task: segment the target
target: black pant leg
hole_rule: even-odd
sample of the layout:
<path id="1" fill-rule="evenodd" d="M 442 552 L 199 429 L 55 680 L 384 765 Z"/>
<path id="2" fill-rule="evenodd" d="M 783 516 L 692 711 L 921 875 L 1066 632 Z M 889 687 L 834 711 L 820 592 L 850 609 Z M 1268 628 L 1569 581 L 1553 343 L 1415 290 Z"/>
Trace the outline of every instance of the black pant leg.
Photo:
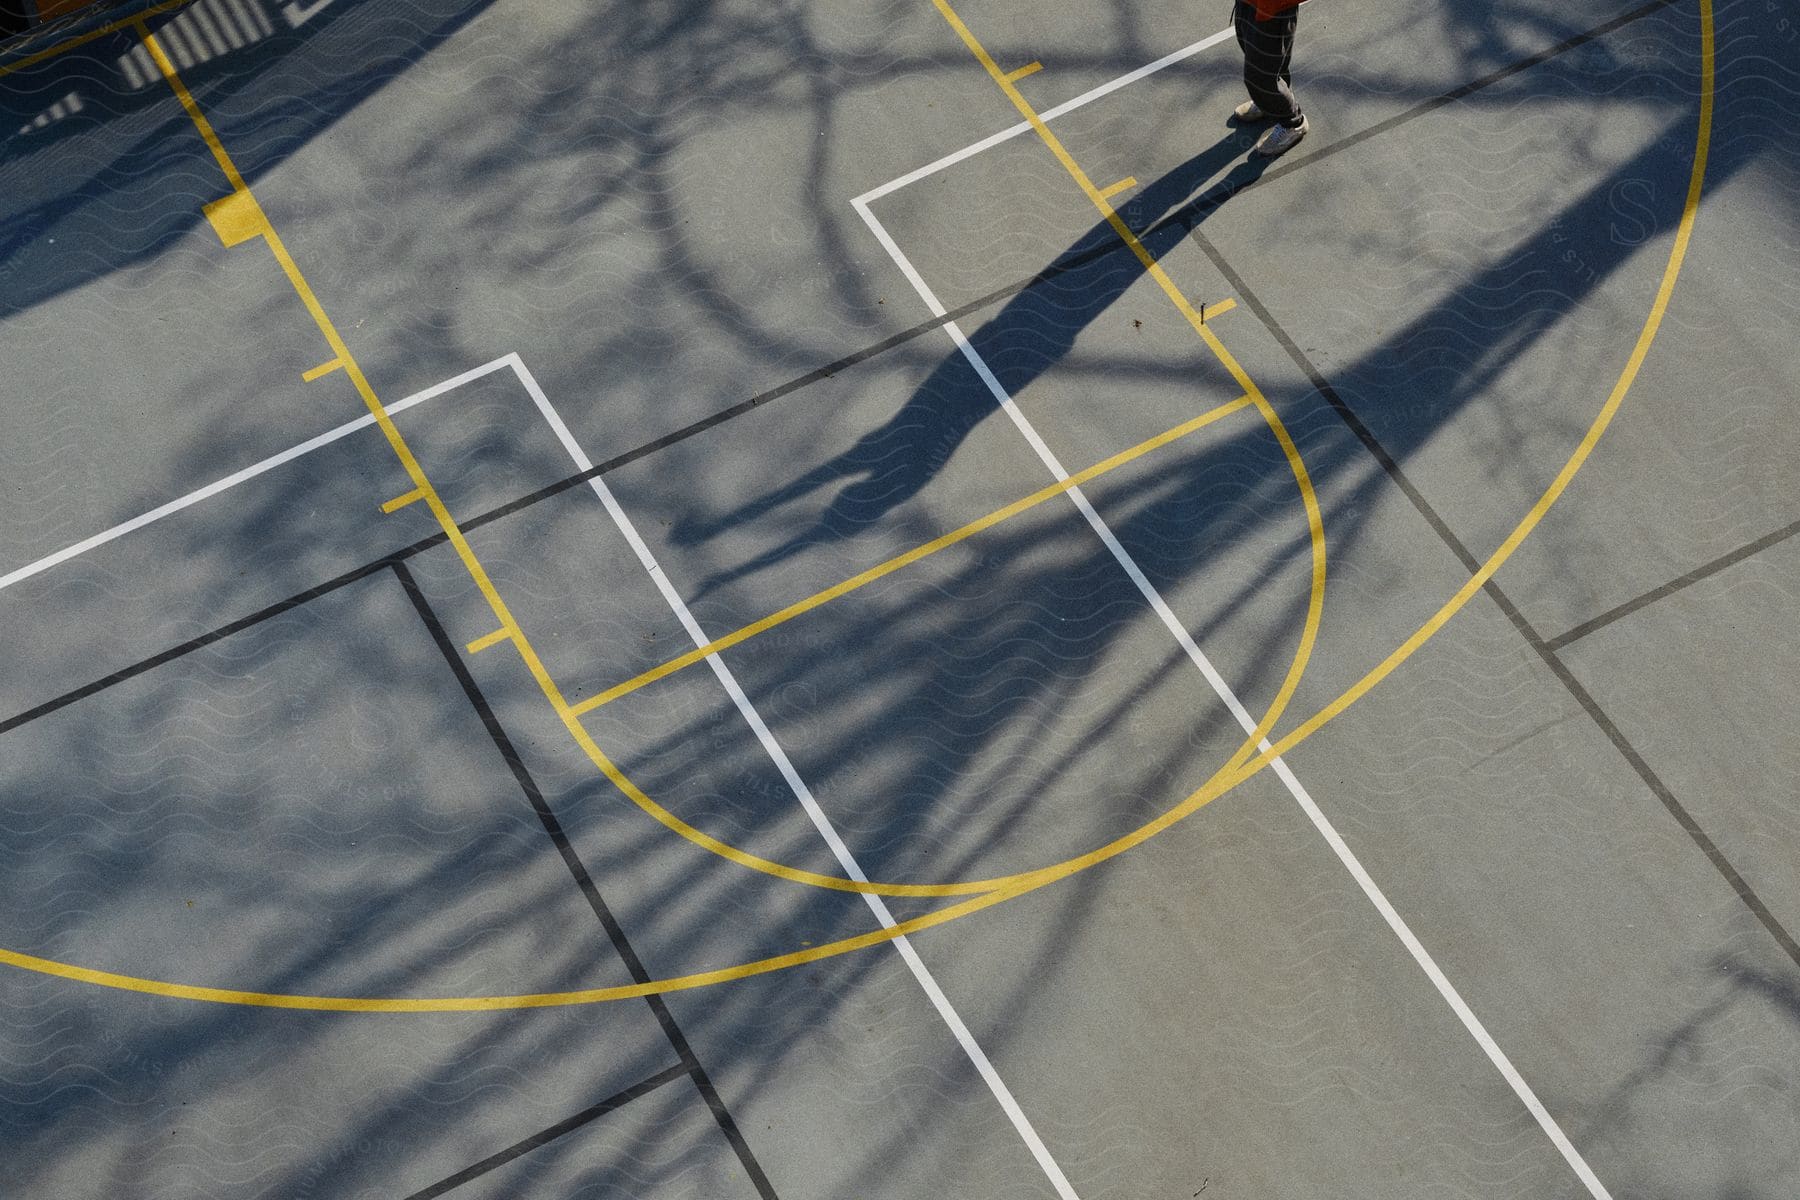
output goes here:
<path id="1" fill-rule="evenodd" d="M 1262 110 L 1288 127 L 1298 127 L 1302 120 L 1302 111 L 1291 87 L 1290 64 L 1298 16 L 1292 13 L 1265 20 L 1258 20 L 1252 8 L 1243 0 L 1236 0 L 1233 16 L 1235 32 L 1245 60 L 1244 79 L 1247 92 Z"/>

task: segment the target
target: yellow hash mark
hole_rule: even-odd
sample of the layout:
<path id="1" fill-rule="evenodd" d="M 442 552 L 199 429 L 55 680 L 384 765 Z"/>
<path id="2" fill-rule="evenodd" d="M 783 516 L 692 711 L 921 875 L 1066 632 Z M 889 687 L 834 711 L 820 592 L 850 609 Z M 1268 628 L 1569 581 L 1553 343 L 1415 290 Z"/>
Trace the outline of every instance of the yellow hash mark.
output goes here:
<path id="1" fill-rule="evenodd" d="M 1202 323 L 1209 318 L 1221 316 L 1232 311 L 1237 307 L 1235 299 L 1229 297 L 1212 305 L 1201 305 L 1200 311 Z"/>
<path id="2" fill-rule="evenodd" d="M 1058 482 L 993 511 L 931 541 L 915 547 L 847 579 L 610 688 L 572 707 L 575 715 L 590 712 L 724 650 L 737 645 L 1007 521 L 1251 405 L 1249 397 L 1245 395 L 1162 432 Z"/>
<path id="3" fill-rule="evenodd" d="M 247 188 L 239 188 L 223 198 L 203 206 L 203 211 L 225 247 L 233 247 L 257 237 L 266 237 L 270 229 L 269 221 L 256 200 Z"/>
<path id="4" fill-rule="evenodd" d="M 512 631 L 503 627 L 466 644 L 467 651 L 471 654 L 477 654 L 502 642 L 513 636 Z"/>
<path id="5" fill-rule="evenodd" d="M 1108 199 L 1136 187 L 1138 182 L 1135 177 L 1128 176 L 1100 191 L 1101 198 Z"/>
<path id="6" fill-rule="evenodd" d="M 344 364 L 341 358 L 334 358 L 305 371 L 302 377 L 304 382 L 313 382 L 335 371 L 342 369 Z M 384 511 L 393 511 L 388 509 L 384 506 Z"/>
<path id="7" fill-rule="evenodd" d="M 1043 63 L 1035 60 L 1007 74 L 1005 78 L 1010 82 L 1015 82 L 1043 70 Z"/>
<path id="8" fill-rule="evenodd" d="M 424 498 L 422 490 L 416 488 L 384 502 L 381 506 L 381 511 L 385 514 L 391 514 L 403 508 Z"/>

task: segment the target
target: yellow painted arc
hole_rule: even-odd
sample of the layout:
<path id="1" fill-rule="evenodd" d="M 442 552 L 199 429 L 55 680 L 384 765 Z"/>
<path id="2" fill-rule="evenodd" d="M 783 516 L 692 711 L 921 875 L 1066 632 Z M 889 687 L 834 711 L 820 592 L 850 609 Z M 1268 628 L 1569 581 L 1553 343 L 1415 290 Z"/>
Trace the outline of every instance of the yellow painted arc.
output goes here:
<path id="1" fill-rule="evenodd" d="M 112 989 L 192 1001 L 251 1007 L 366 1013 L 413 1013 L 494 1011 L 575 1006 L 638 998 L 700 988 L 757 976 L 862 950 L 957 920 L 1060 881 L 1091 866 L 1073 861 L 1032 872 L 1021 881 L 885 928 L 782 954 L 720 968 L 631 984 L 559 992 L 441 997 L 347 997 L 264 992 L 179 983 L 90 968 L 0 948 L 0 963 L 40 974 Z M 1228 791 L 1223 766 L 1208 783 L 1165 818 L 1165 827 Z"/>
<path id="2" fill-rule="evenodd" d="M 874 946 L 948 922 L 1013 898 L 1030 888 L 996 892 L 883 929 L 820 946 L 719 969 L 633 984 L 558 992 L 501 995 L 434 997 L 352 997 L 263 992 L 185 984 L 84 967 L 0 948 L 0 964 L 85 984 L 175 999 L 249 1007 L 356 1013 L 448 1013 L 511 1010 L 586 1005 L 694 989 L 777 971 Z"/>
<path id="3" fill-rule="evenodd" d="M 996 891 L 881 931 L 751 963 L 620 988 L 510 996 L 451 998 L 338 998 L 234 991 L 169 983 L 91 969 L 2 949 L 0 961 L 21 969 L 102 986 L 183 999 L 258 1006 L 376 1012 L 471 1011 L 601 1002 L 721 983 L 847 953 L 932 927 L 1011 899 L 1087 868 L 1067 864 L 1040 872 L 1041 881 Z M 1712 1 L 1699 0 L 1702 25 L 1703 86 L 1696 154 L 1681 221 L 1657 298 L 1625 371 L 1569 465 L 1526 517 L 1533 527 L 1560 496 L 1620 406 L 1655 337 L 1686 256 L 1702 192 L 1710 141 L 1715 85 L 1715 51 Z M 1185 809 L 1184 816 L 1241 784 L 1280 753 L 1303 741 L 1298 730 L 1227 780 L 1218 773 L 1170 814 Z M 1307 737 L 1381 680 L 1366 677 L 1315 718 L 1302 727 Z M 1468 598 L 1453 600 L 1420 631 L 1428 638 Z M 1523 523 L 1501 548 L 1508 556 L 1531 530 Z M 1472 597 L 1479 584 L 1458 592 Z M 1489 576 L 1501 564 L 1490 560 Z M 1387 665 L 1381 679 L 1399 664 Z"/>
<path id="4" fill-rule="evenodd" d="M 315 322 L 395 454 L 495 616 L 500 628 L 490 638 L 509 640 L 566 730 L 603 776 L 642 811 L 690 843 L 745 868 L 788 881 L 825 890 L 895 897 L 938 898 L 981 894 L 1038 875 L 1044 868 L 986 879 L 924 884 L 857 880 L 805 870 L 754 855 L 697 828 L 655 801 L 618 768 L 586 731 L 423 470 L 272 225 L 265 222 L 261 232 L 294 291 Z M 1306 468 L 1269 403 L 1103 198 L 1097 204 L 1252 400 L 1283 446 L 1306 506 L 1314 560 L 1312 592 L 1297 654 L 1270 710 L 1229 762 L 1242 762 L 1279 718 L 1299 680 L 1316 639 L 1324 588 L 1324 533 Z M 234 189 L 255 206 L 253 193 L 146 22 L 136 26 L 152 57 Z M 1016 90 L 1002 82 L 1068 166 L 1080 172 Z M 1097 193 L 1083 173 L 1079 178 L 1090 195 Z"/>
<path id="5" fill-rule="evenodd" d="M 1066 478 L 1008 504 L 935 539 L 893 557 L 747 625 L 664 662 L 571 706 L 576 715 L 586 714 L 700 662 L 715 653 L 738 646 L 777 627 L 1022 514 L 1077 487 L 1082 486 L 1250 405 L 1247 395 L 1223 404 L 1143 441 Z"/>

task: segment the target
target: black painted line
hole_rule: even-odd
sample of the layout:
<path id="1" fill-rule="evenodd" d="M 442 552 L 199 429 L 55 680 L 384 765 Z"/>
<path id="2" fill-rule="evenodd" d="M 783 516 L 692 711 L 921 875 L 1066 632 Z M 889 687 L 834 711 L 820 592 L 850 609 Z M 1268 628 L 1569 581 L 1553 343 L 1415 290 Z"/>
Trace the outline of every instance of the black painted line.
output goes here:
<path id="1" fill-rule="evenodd" d="M 1189 238 L 1224 276 L 1229 287 L 1272 335 L 1313 387 L 1431 527 L 1471 574 L 1479 569 L 1480 563 L 1453 532 L 1447 523 L 1411 481 L 1371 430 L 1342 398 L 1237 271 L 1228 262 L 1213 242 L 1197 228 L 1189 231 Z"/>
<path id="2" fill-rule="evenodd" d="M 390 566 L 394 560 L 389 556 L 369 563 L 172 647 L 42 703 L 30 709 L 0 721 L 0 735 L 165 664 L 271 619 Z"/>
<path id="3" fill-rule="evenodd" d="M 1800 946 L 1753 888 L 1615 724 L 1499 586 L 1491 577 L 1482 589 L 1560 681 L 1749 910 L 1795 964 L 1800 966 Z M 1389 479 L 1472 575 L 1481 566 L 1374 434 L 1342 398 L 1213 243 L 1194 227 L 1188 235 L 1226 279 L 1238 297 L 1268 330 L 1322 398 L 1381 467 Z M 1800 530 L 1799 522 L 1734 553 L 1737 561 Z M 1637 12 L 1638 16 L 1666 5 L 1663 0 Z M 1664 586 L 1671 591 L 1684 584 L 1685 577 Z M 1562 637 L 1564 643 L 1586 629 L 1581 627 Z"/>
<path id="4" fill-rule="evenodd" d="M 572 1116 L 518 1142 L 436 1183 L 409 1195 L 405 1200 L 433 1200 L 463 1185 L 614 1111 L 672 1081 L 689 1074 L 686 1065 L 678 1063 Z"/>
<path id="5" fill-rule="evenodd" d="M 1574 698 L 1589 715 L 1679 825 L 1794 964 L 1800 967 L 1800 945 L 1691 813 L 1664 783 L 1558 656 L 1544 643 L 1532 636 L 1533 646 Z"/>
<path id="6" fill-rule="evenodd" d="M 1466 83 L 1362 130 L 1330 143 L 1305 156 L 1277 166 L 1262 174 L 1261 181 L 1271 181 L 1327 158 L 1401 126 L 1419 117 L 1451 104 L 1605 36 L 1674 4 L 1678 0 L 1652 0 L 1646 4 L 1473 81 Z"/>
<path id="7" fill-rule="evenodd" d="M 392 569 L 450 669 L 551 840 L 634 982 L 649 983 L 650 975 L 587 870 L 459 652 L 404 562 L 393 562 Z M 776 1192 L 661 995 L 652 994 L 644 998 L 760 1196 L 767 1200 L 776 1200 Z"/>
<path id="8" fill-rule="evenodd" d="M 1569 644 L 1673 594 L 1723 571 L 1800 533 L 1800 521 L 1796 521 L 1690 571 L 1656 588 L 1599 615 L 1547 641 L 1546 646 L 1557 652 Z"/>

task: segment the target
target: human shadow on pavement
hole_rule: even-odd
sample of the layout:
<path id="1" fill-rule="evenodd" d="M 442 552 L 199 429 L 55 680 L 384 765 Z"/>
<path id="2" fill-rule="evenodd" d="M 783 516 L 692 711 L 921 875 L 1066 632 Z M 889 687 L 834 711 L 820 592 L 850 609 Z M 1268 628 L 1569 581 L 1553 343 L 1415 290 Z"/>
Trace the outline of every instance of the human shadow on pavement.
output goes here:
<path id="1" fill-rule="evenodd" d="M 1133 254 L 1123 253 L 1118 232 L 1103 218 L 1076 240 L 968 338 L 969 353 L 950 353 L 884 424 L 862 436 L 853 446 L 727 515 L 710 520 L 697 516 L 681 520 L 672 532 L 676 542 L 690 546 L 825 488 L 839 487 L 813 527 L 735 567 L 707 578 L 698 589 L 700 594 L 779 563 L 804 546 L 855 536 L 922 491 L 940 472 L 978 424 L 999 412 L 999 398 L 972 364 L 978 358 L 1005 396 L 1015 396 L 1068 355 L 1080 335 L 1148 272 Z M 1233 132 L 1150 184 L 1116 210 L 1155 261 L 1182 244 L 1193 225 L 1262 175 L 1272 160 L 1249 157 L 1197 196 L 1195 192 L 1246 151 L 1248 137 Z"/>

